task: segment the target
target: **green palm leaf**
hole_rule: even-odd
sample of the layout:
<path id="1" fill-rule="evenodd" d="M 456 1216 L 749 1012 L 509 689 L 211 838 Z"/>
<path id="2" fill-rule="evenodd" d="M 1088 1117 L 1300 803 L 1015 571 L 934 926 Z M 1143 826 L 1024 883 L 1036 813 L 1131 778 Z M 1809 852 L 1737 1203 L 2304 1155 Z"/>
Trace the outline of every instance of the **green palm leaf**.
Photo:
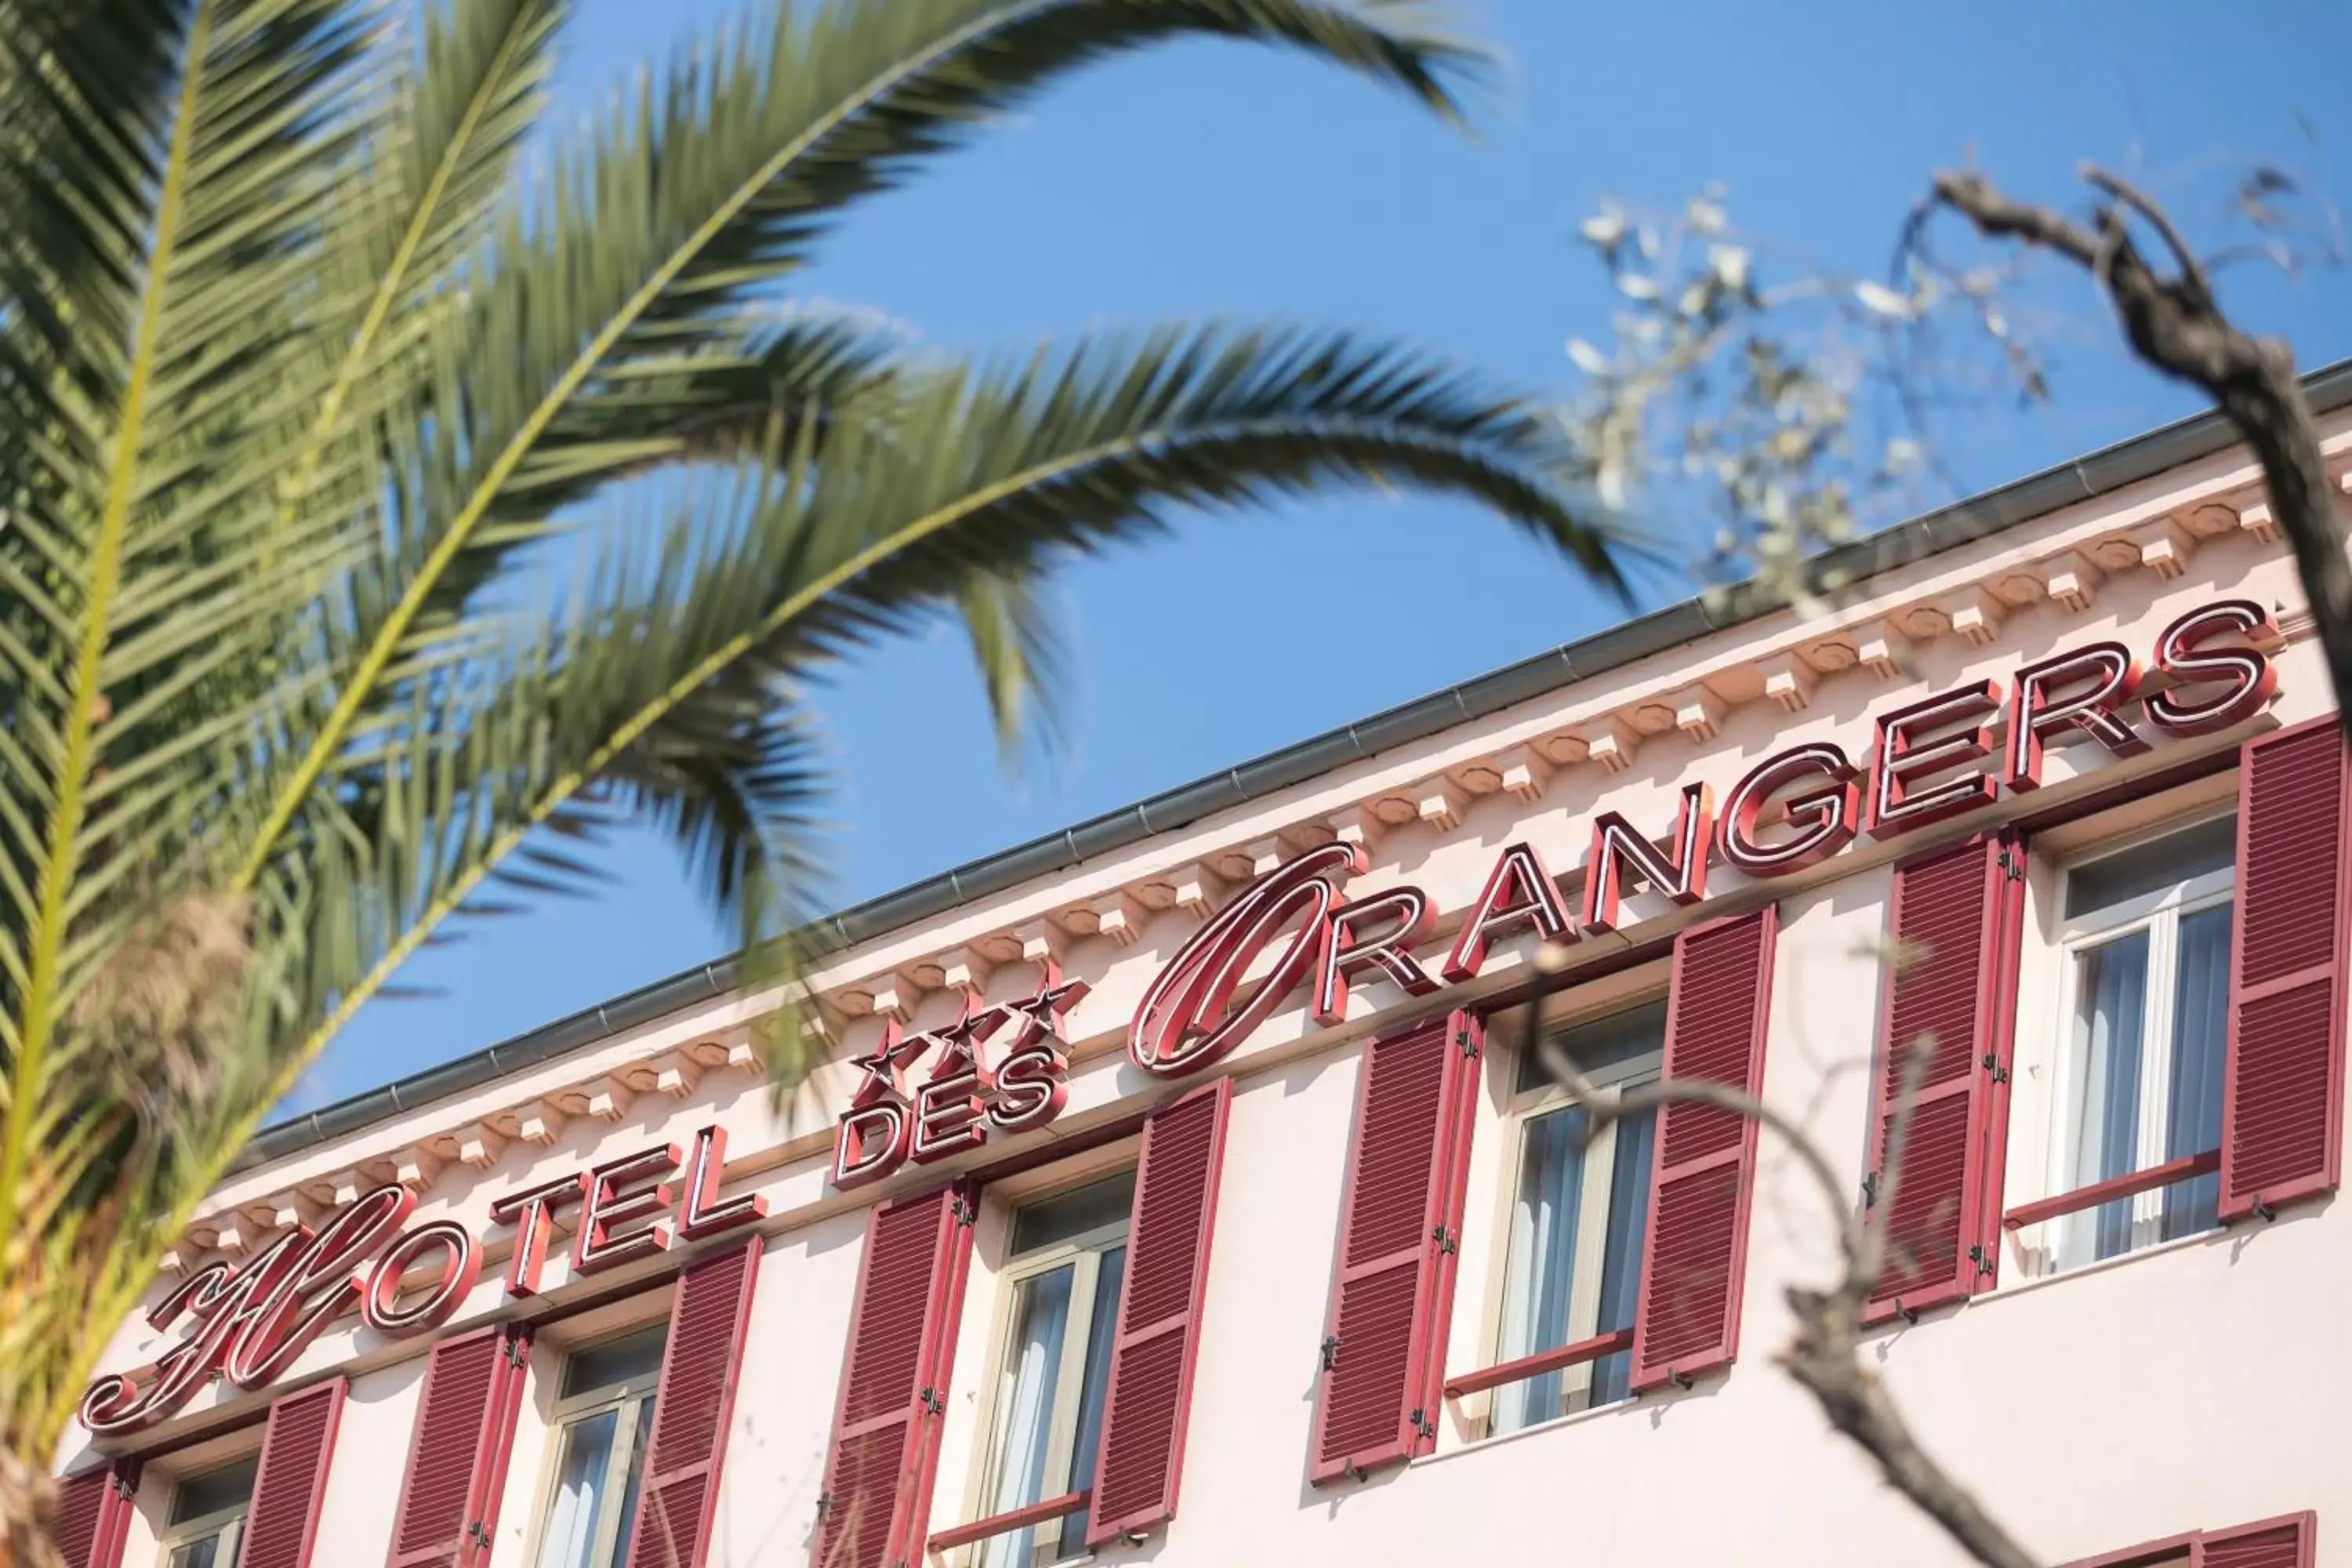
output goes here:
<path id="1" fill-rule="evenodd" d="M 269 1107 L 412 953 L 476 918 L 593 887 L 605 834 L 641 822 L 673 841 L 708 900 L 737 921 L 753 979 L 787 973 L 823 885 L 827 777 L 817 709 L 824 672 L 883 637 L 959 620 L 1008 750 L 1031 726 L 1050 743 L 1064 665 L 1049 587 L 1063 561 L 1161 534 L 1192 515 L 1312 490 L 1414 488 L 1470 496 L 1612 586 L 1630 544 L 1583 504 L 1576 460 L 1548 419 L 1429 355 L 1352 335 L 1201 323 L 1090 336 L 994 363 L 950 361 L 885 319 L 782 297 L 835 224 L 1067 72 L 1106 56 L 1194 35 L 1265 42 L 1343 66 L 1452 118 L 1484 58 L 1444 30 L 1446 7 L 1380 0 L 840 0 L 778 5 L 684 52 L 593 129 L 541 142 L 563 0 L 0 0 L 0 1447 L 42 1468 L 104 1336 Z"/>
<path id="2" fill-rule="evenodd" d="M 484 305 L 449 346 L 514 375 L 474 389 L 482 417 L 466 443 L 476 458 L 447 477 L 430 546 L 391 600 L 346 692 L 278 792 L 242 873 L 256 876 L 402 646 L 488 524 L 495 533 L 498 511 L 520 492 L 541 514 L 653 456 L 641 436 L 610 431 L 560 439 L 558 421 L 613 361 L 666 353 L 801 263 L 829 215 L 893 183 L 919 160 L 954 146 L 975 123 L 1079 64 L 1187 33 L 1250 37 L 1307 49 L 1407 89 L 1450 114 L 1456 105 L 1446 79 L 1480 58 L 1429 24 L 1426 5 L 1327 0 L 905 0 L 884 7 L 835 0 L 797 16 L 781 8 L 752 26 L 682 55 L 656 90 L 620 109 L 598 141 L 562 158 L 537 221 L 513 223 L 486 280 Z"/>

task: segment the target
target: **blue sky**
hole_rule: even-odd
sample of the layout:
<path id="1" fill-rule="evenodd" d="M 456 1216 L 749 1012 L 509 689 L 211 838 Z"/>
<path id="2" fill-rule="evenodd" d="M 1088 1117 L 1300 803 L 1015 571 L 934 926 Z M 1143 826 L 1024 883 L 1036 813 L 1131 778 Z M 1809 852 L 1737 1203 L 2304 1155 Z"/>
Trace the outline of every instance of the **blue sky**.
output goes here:
<path id="1" fill-rule="evenodd" d="M 1281 316 L 1383 330 L 1418 340 L 1539 393 L 1567 389 L 1566 338 L 1605 335 L 1612 297 L 1573 232 L 1602 195 L 1672 208 L 1711 180 L 1727 184 L 1735 219 L 1841 269 L 1876 272 L 1928 173 L 1967 153 L 2021 194 L 2070 201 L 2070 171 L 2085 156 L 2136 169 L 2192 224 L 2210 215 L 2215 171 L 2280 160 L 2352 201 L 2352 103 L 2342 89 L 2352 14 L 2339 0 L 2230 7 L 2184 0 L 1920 7 L 1793 0 L 1769 8 L 1682 0 L 1599 6 L 1569 0 L 1486 0 L 1474 25 L 1511 63 L 1471 139 L 1349 76 L 1237 45 L 1186 45 L 1097 67 L 845 224 L 797 292 L 888 311 L 945 347 L 1024 345 L 1051 331 L 1183 315 Z M 963 647 L 947 635 L 880 650 L 822 694 L 841 777 L 831 902 L 859 900 L 1601 627 L 1615 614 L 1569 570 L 1463 504 L 1336 498 L 1265 513 L 1205 517 L 1173 542 L 1079 564 L 1061 578 L 1078 665 L 1068 753 L 1052 771 L 1000 767 Z M 654 840 L 616 844 L 604 893 L 467 928 L 463 942 L 424 953 L 398 979 L 436 994 L 370 1004 L 296 1093 L 306 1109 L 465 1053 L 723 952 L 729 942 Z M 2047 296 L 2074 314 L 2053 345 L 2055 405 L 1990 421 L 1946 455 L 1966 489 L 1979 489 L 2193 410 L 2194 401 L 2125 361 L 2087 289 L 2070 281 Z M 559 87 L 564 116 L 586 115 L 630 63 L 733 14 L 738 0 L 582 0 Z M 2230 278 L 2225 298 L 2247 324 L 2287 334 L 2306 367 L 2352 354 L 2352 276 L 2292 282 L 2248 269 Z M 1406 628 L 1372 656 L 1334 658 L 1335 633 L 1369 616 Z"/>

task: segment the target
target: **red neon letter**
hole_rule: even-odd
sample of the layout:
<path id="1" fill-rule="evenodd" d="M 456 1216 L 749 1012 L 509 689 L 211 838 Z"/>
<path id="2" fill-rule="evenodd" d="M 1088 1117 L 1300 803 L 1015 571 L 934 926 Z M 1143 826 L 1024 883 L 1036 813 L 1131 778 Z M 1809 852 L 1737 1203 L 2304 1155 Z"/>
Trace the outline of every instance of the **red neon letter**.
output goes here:
<path id="1" fill-rule="evenodd" d="M 1068 1063 L 1060 1023 L 1064 1015 L 1086 997 L 1091 988 L 1086 981 L 1062 981 L 1057 963 L 1048 959 L 1043 965 L 1036 992 L 1029 998 L 1007 1005 L 1012 1014 L 1022 1021 L 1013 1043 L 992 1074 L 992 1096 L 985 1112 L 990 1125 L 1003 1132 L 1019 1132 L 1047 1124 L 1056 1117 L 1066 1102 Z"/>
<path id="2" fill-rule="evenodd" d="M 1260 879 L 1197 930 L 1148 989 L 1129 1029 L 1130 1059 L 1146 1073 L 1163 1078 L 1183 1076 L 1209 1067 L 1243 1041 L 1305 977 L 1325 939 L 1323 927 L 1339 902 L 1339 881 L 1365 866 L 1363 852 L 1356 847 L 1335 843 L 1307 852 Z M 1229 1005 L 1249 966 L 1287 928 L 1291 937 L 1265 980 L 1239 1009 Z"/>
<path id="3" fill-rule="evenodd" d="M 506 1293 L 510 1297 L 526 1297 L 538 1292 L 556 1210 L 584 1196 L 587 1178 L 585 1173 L 577 1173 L 499 1198 L 490 1205 L 489 1215 L 494 1224 L 514 1223 L 517 1232 L 506 1279 Z"/>
<path id="4" fill-rule="evenodd" d="M 667 1227 L 657 1223 L 615 1240 L 610 1233 L 614 1226 L 647 1217 L 668 1208 L 674 1200 L 669 1186 L 659 1182 L 635 1192 L 623 1191 L 630 1184 L 665 1174 L 679 1166 L 683 1155 L 676 1145 L 657 1145 L 589 1170 L 580 1226 L 573 1238 L 572 1258 L 574 1271 L 584 1275 L 665 1249 L 671 1244 Z"/>
<path id="5" fill-rule="evenodd" d="M 2085 731 L 2118 757 L 2145 753 L 2148 745 L 2116 713 L 2136 696 L 2141 677 L 2137 663 L 2121 643 L 2103 641 L 2053 656 L 2019 669 L 2009 720 L 2006 783 L 2013 792 L 2039 787 L 2046 739 L 2071 725 Z M 2076 689 L 2063 696 L 2057 694 L 2067 688 Z"/>
<path id="6" fill-rule="evenodd" d="M 982 1145 L 986 1139 L 981 1074 L 976 1066 L 968 1066 L 942 1077 L 933 1077 L 916 1092 L 909 1157 L 916 1163 L 929 1163 L 961 1151 Z"/>
<path id="7" fill-rule="evenodd" d="M 1067 1100 L 1067 1060 L 1054 1037 L 1045 1036 L 1034 1044 L 1014 1049 L 1004 1058 L 995 1071 L 995 1096 L 986 1110 L 989 1123 L 1000 1131 L 1012 1133 L 1044 1126 L 1056 1118 Z"/>
<path id="8" fill-rule="evenodd" d="M 1856 771 L 1841 748 L 1826 742 L 1794 748 L 1772 756 L 1748 773 L 1732 790 L 1718 823 L 1717 845 L 1725 861 L 1744 875 L 1759 879 L 1790 874 L 1823 861 L 1853 840 L 1860 816 L 1860 790 L 1854 780 Z M 1778 792 L 1808 776 L 1821 781 L 1781 803 L 1793 836 L 1777 844 L 1764 845 L 1756 837 L 1761 816 Z"/>
<path id="9" fill-rule="evenodd" d="M 1888 838 L 1990 803 L 1996 787 L 1990 776 L 1979 769 L 1926 789 L 1913 789 L 1921 779 L 1958 763 L 1988 757 L 1992 752 L 1991 728 L 1984 721 L 2002 706 L 2003 691 L 1999 682 L 1987 679 L 1899 710 L 1877 720 L 1877 742 L 1872 761 L 1870 812 L 1865 829 L 1874 838 Z M 1973 721 L 1974 726 L 1957 734 L 1929 736 L 1938 727 Z"/>
<path id="10" fill-rule="evenodd" d="M 478 1279 L 481 1259 L 471 1235 L 456 1220 L 441 1220 L 424 1225 L 400 1237 L 377 1263 L 361 1301 L 362 1319 L 369 1327 L 393 1337 L 412 1334 L 442 1325 L 458 1308 Z M 437 1249 L 445 1255 L 440 1276 L 418 1298 L 404 1306 L 399 1303 L 405 1272 L 426 1254 Z"/>
<path id="11" fill-rule="evenodd" d="M 906 1103 L 885 1102 L 845 1112 L 838 1122 L 832 1180 L 835 1189 L 847 1190 L 887 1178 L 903 1163 L 908 1152 L 913 1123 Z"/>
<path id="12" fill-rule="evenodd" d="M 913 1130 L 904 1082 L 904 1068 L 930 1047 L 932 1037 L 921 1035 L 908 1039 L 897 1019 L 888 1019 L 876 1051 L 856 1062 L 864 1078 L 837 1127 L 832 1181 L 836 1189 L 845 1190 L 887 1178 L 907 1158 Z"/>
<path id="13" fill-rule="evenodd" d="M 1624 878 L 1629 868 L 1645 884 L 1677 905 L 1689 905 L 1704 899 L 1713 820 L 1712 791 L 1705 784 L 1694 784 L 1684 788 L 1678 806 L 1671 857 L 1663 854 L 1615 811 L 1596 817 L 1583 905 L 1583 924 L 1588 931 L 1612 931 L 1618 929 Z"/>
<path id="14" fill-rule="evenodd" d="M 2258 713 L 2274 696 L 2278 675 L 2264 652 L 2280 645 L 2282 635 L 2267 609 L 2252 600 L 2221 601 L 2182 616 L 2161 634 L 2154 648 L 2154 666 L 2172 682 L 2168 689 L 2150 695 L 2144 707 L 2151 722 L 2168 734 L 2185 738 L 2226 730 Z M 2224 682 L 2218 693 L 2200 700 L 2184 702 L 2179 694 L 2181 686 Z M 2233 637 L 2243 640 L 2237 646 L 2210 647 L 2211 639 Z"/>
<path id="15" fill-rule="evenodd" d="M 1531 927 L 1543 939 L 1554 942 L 1576 941 L 1575 928 L 1559 898 L 1558 887 L 1531 845 L 1518 842 L 1503 849 L 1440 972 L 1447 983 L 1457 983 L 1475 975 L 1483 965 L 1489 943 L 1497 934 L 1507 934 L 1522 926 Z"/>
<path id="16" fill-rule="evenodd" d="M 1411 949 L 1428 939 L 1434 923 L 1433 912 L 1423 889 L 1404 886 L 1341 908 L 1333 914 L 1317 958 L 1314 1012 L 1317 1022 L 1330 1024 L 1345 1019 L 1349 976 L 1366 969 L 1378 969 L 1409 995 L 1423 995 L 1438 990 L 1438 983 L 1413 956 Z M 1373 942 L 1359 942 L 1359 930 L 1385 919 L 1396 921 L 1392 929 Z"/>
<path id="17" fill-rule="evenodd" d="M 717 1198 L 725 1163 L 726 1132 L 715 1123 L 698 1131 L 690 1150 L 677 1236 L 689 1244 L 761 1219 L 767 1214 L 767 1199 L 757 1194 L 743 1194 L 723 1204 Z"/>
<path id="18" fill-rule="evenodd" d="M 161 1329 L 186 1310 L 195 1320 L 188 1336 L 157 1360 L 153 1379 L 142 1388 L 126 1375 L 113 1374 L 95 1379 L 86 1391 L 78 1415 L 89 1431 L 103 1436 L 150 1426 L 173 1413 L 216 1373 L 239 1334 L 250 1325 L 299 1262 L 314 1237 L 307 1227 L 298 1226 L 277 1237 L 239 1270 L 220 1260 L 199 1270 L 156 1309 L 150 1321 Z"/>
<path id="19" fill-rule="evenodd" d="M 277 1378 L 327 1326 L 354 1305 L 362 1293 L 354 1265 L 378 1249 L 406 1223 L 415 1205 L 415 1194 L 401 1185 L 385 1185 L 362 1196 L 323 1226 L 289 1274 L 237 1335 L 222 1367 L 224 1377 L 239 1387 L 256 1389 Z"/>

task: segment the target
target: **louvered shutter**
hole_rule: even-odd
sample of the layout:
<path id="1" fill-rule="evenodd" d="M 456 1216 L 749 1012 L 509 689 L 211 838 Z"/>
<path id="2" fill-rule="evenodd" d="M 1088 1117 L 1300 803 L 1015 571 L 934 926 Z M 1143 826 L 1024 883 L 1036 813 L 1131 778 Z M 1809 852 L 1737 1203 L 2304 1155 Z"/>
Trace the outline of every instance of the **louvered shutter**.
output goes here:
<path id="1" fill-rule="evenodd" d="M 138 1464 L 126 1458 L 59 1479 L 49 1533 L 68 1568 L 120 1568 L 136 1489 Z"/>
<path id="2" fill-rule="evenodd" d="M 1885 1189 L 1885 1144 L 1900 1088 L 1905 1050 L 1926 1035 L 1937 1041 L 1911 1115 L 1892 1209 L 1885 1215 L 1885 1259 L 1867 1315 L 1873 1321 L 1935 1308 L 1988 1288 L 1993 1280 L 2007 1131 L 2007 1100 L 2024 888 L 2022 847 L 2013 835 L 1983 835 L 1895 868 L 1889 929 L 1904 963 L 1888 964 L 1878 1040 L 1869 1191 L 1874 1205 Z"/>
<path id="3" fill-rule="evenodd" d="M 742 1352 L 764 1242 L 756 1237 L 742 1245 L 699 1259 L 681 1271 L 674 1297 L 647 1448 L 641 1503 L 625 1563 L 632 1568 L 701 1568 L 708 1553 Z"/>
<path id="4" fill-rule="evenodd" d="M 1197 1352 L 1219 1175 L 1233 1093 L 1232 1079 L 1221 1079 L 1157 1110 L 1146 1118 L 1125 1283 L 1119 1308 L 1087 1536 L 1089 1547 L 1151 1531 L 1173 1516 L 1176 1508 L 1192 1382 Z"/>
<path id="5" fill-rule="evenodd" d="M 2338 1184 L 2344 1087 L 2347 874 L 2345 750 L 2333 717 L 2246 742 L 2240 776 L 2239 905 L 2235 925 L 2224 1094 L 2220 1214 L 2229 1220 L 2329 1191 Z"/>
<path id="6" fill-rule="evenodd" d="M 1457 1011 L 1372 1041 L 1363 1051 L 1339 1244 L 1339 1266 L 1328 1319 L 1310 1470 L 1317 1484 L 1407 1458 L 1432 1447 L 1477 1086 L 1480 1026 L 1474 1016 Z"/>
<path id="7" fill-rule="evenodd" d="M 971 1185 L 959 1184 L 878 1206 L 869 1219 L 814 1552 L 815 1568 L 904 1568 L 922 1556 L 941 1418 L 976 1211 Z"/>
<path id="8" fill-rule="evenodd" d="M 2315 1558 L 2315 1516 L 2309 1511 L 2224 1531 L 2200 1532 L 2192 1547 L 2191 1568 L 2314 1568 Z"/>
<path id="9" fill-rule="evenodd" d="M 1649 1199 L 1648 1237 L 1635 1320 L 1632 1383 L 1639 1390 L 1681 1382 L 1729 1363 L 1736 1354 L 1748 1218 L 1759 1131 L 1753 1120 L 1726 1110 L 1672 1101 L 1662 1106 Z M 1714 1081 L 1755 1097 L 1761 1089 L 1777 907 L 1708 922 L 1681 933 L 1675 945 L 1663 1071 L 1665 1081 Z"/>
<path id="10" fill-rule="evenodd" d="M 346 1380 L 339 1378 L 278 1399 L 269 1409 L 255 1485 L 239 1552 L 238 1568 L 310 1568 L 336 1434 L 347 1391 Z M 347 1542 L 328 1556 L 331 1565 L 346 1561 Z"/>
<path id="11" fill-rule="evenodd" d="M 389 1568 L 476 1568 L 488 1562 L 528 1370 L 528 1333 L 516 1327 L 492 1327 L 436 1343 L 427 1361 L 388 1560 Z"/>

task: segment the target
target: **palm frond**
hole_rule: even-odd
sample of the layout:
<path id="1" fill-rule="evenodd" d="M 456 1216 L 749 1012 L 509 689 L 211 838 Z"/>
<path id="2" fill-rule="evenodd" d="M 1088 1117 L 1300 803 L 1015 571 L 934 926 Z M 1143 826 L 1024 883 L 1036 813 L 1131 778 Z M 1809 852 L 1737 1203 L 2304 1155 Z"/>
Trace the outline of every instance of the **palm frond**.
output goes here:
<path id="1" fill-rule="evenodd" d="M 1026 748 L 1034 745 L 1049 763 L 1060 758 L 1068 736 L 1066 708 L 1071 656 L 1066 635 L 1038 579 L 1029 573 L 975 571 L 969 574 L 955 596 L 993 723 L 1002 761 L 1011 768 Z"/>
<path id="2" fill-rule="evenodd" d="M 1339 65 L 1452 116 L 1484 58 L 1443 31 L 1444 5 L 1374 0 L 802 0 L 703 40 L 529 170 L 567 0 L 0 0 L 0 1445 L 45 1463 L 105 1332 L 269 1107 L 412 953 L 479 917 L 592 887 L 609 831 L 648 823 L 677 847 L 705 899 L 736 920 L 753 990 L 791 980 L 821 879 L 826 772 L 813 700 L 829 666 L 878 639 L 959 619 L 1008 747 L 1033 723 L 1052 742 L 1064 661 L 1049 588 L 1061 562 L 1164 531 L 1193 513 L 1299 492 L 1416 487 L 1473 497 L 1613 585 L 1630 543 L 1581 498 L 1576 456 L 1540 416 L 1429 356 L 1343 334 L 1213 325 L 1088 337 L 996 363 L 954 362 L 880 317 L 777 300 L 834 224 L 1079 66 L 1186 36 L 1255 40 Z M 806 1063 L 796 1036 L 772 1061 L 787 1076 Z"/>
<path id="3" fill-rule="evenodd" d="M 900 634 L 962 603 L 976 576 L 1026 583 L 1067 555 L 1165 532 L 1179 510 L 1334 488 L 1437 489 L 1477 499 L 1615 585 L 1629 538 L 1575 498 L 1573 456 L 1555 424 L 1488 392 L 1442 361 L 1340 334 L 1209 326 L 1093 337 L 1005 368 L 932 371 L 903 385 L 888 414 L 802 424 L 789 461 L 682 476 L 640 505 L 667 507 L 667 526 L 625 526 L 588 569 L 572 614 L 551 623 L 487 688 L 488 705 L 462 723 L 463 742 L 417 732 L 445 757 L 463 753 L 458 796 L 494 803 L 462 814 L 462 844 L 403 884 L 396 939 L 361 974 L 332 986 L 333 1005 L 302 1045 L 281 1058 L 281 1084 L 520 845 L 602 780 L 641 788 L 659 759 L 707 751 L 727 766 L 698 820 L 803 824 L 817 787 L 793 727 L 773 727 L 808 673 L 878 637 Z M 709 780 L 667 767 L 666 812 Z"/>
<path id="4" fill-rule="evenodd" d="M 1429 7 L 1387 0 L 909 0 L 886 6 L 831 0 L 800 15 L 780 11 L 682 53 L 662 79 L 621 104 L 588 146 L 566 150 L 547 186 L 544 212 L 513 217 L 481 283 L 481 304 L 443 344 L 446 356 L 473 363 L 462 457 L 439 476 L 429 544 L 400 584 L 334 708 L 277 792 L 239 874 L 248 882 L 272 854 L 415 627 L 426 624 L 446 576 L 486 575 L 463 564 L 469 551 L 509 543 L 498 523 L 518 503 L 540 516 L 658 457 L 659 433 L 603 431 L 600 438 L 553 439 L 567 413 L 616 365 L 676 353 L 680 342 L 727 321 L 750 294 L 799 266 L 829 217 L 962 140 L 972 127 L 1078 65 L 1187 34 L 1249 38 L 1298 47 L 1402 88 L 1450 113 L 1454 79 L 1482 57 L 1431 26 Z"/>

